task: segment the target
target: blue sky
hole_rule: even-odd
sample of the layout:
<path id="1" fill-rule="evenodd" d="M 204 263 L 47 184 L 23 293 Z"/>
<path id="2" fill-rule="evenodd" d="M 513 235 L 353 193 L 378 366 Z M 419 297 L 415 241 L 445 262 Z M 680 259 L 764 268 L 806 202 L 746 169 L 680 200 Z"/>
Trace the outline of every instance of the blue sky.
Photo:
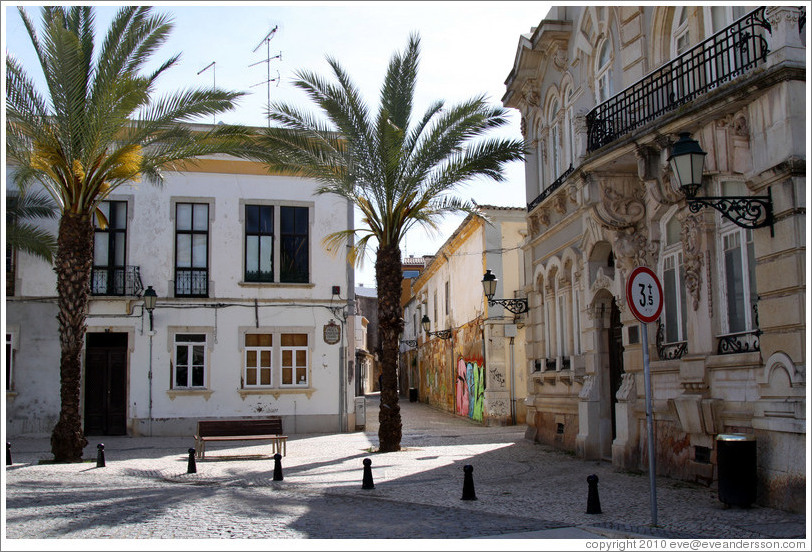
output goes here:
<path id="1" fill-rule="evenodd" d="M 421 35 L 421 62 L 416 98 L 416 113 L 422 113 L 431 102 L 441 98 L 452 104 L 483 93 L 494 103 L 499 103 L 505 91 L 504 82 L 513 64 L 520 33 L 527 33 L 543 19 L 551 4 L 546 2 L 419 2 L 228 2 L 153 2 L 157 11 L 172 13 L 175 26 L 170 39 L 155 59 L 161 61 L 180 51 L 181 62 L 167 73 L 160 83 L 164 90 L 211 85 L 215 78 L 217 87 L 250 92 L 237 110 L 217 119 L 227 123 L 263 125 L 268 93 L 266 59 L 268 51 L 262 40 L 272 28 L 278 27 L 269 45 L 271 56 L 282 55 L 270 63 L 272 83 L 270 90 L 271 101 L 307 102 L 289 83 L 296 69 L 307 69 L 328 76 L 327 54 L 337 59 L 354 80 L 370 106 L 377 106 L 379 89 L 391 54 L 404 48 L 412 31 Z M 460 196 L 474 198 L 477 203 L 519 207 L 525 204 L 523 164 L 516 162 L 508 168 L 508 182 L 479 181 L 461 189 Z M 36 22 L 39 9 L 37 4 L 3 2 L 3 45 L 7 52 L 22 60 L 32 75 L 38 74 L 38 67 L 26 32 L 17 13 L 16 4 L 23 4 Z M 403 254 L 433 254 L 460 222 L 462 217 L 448 217 L 438 235 L 432 237 L 419 230 L 413 231 L 402 246 Z M 111 3 L 97 2 L 97 29 L 104 30 L 118 7 Z M 357 274 L 358 282 L 374 287 L 373 263 L 368 260 Z M 518 112 L 513 112 L 511 124 L 501 135 L 520 139 Z M 212 61 L 215 66 L 198 75 Z"/>

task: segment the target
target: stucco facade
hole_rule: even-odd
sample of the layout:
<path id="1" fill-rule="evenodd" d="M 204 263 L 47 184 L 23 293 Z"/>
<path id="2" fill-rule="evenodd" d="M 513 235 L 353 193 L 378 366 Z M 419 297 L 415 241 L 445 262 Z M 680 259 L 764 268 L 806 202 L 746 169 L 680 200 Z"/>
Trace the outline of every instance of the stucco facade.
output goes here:
<path id="1" fill-rule="evenodd" d="M 499 305 L 488 306 L 480 283 L 488 268 L 500 278 L 496 298 L 513 297 L 523 288 L 520 243 L 527 235 L 523 209 L 486 206 L 479 208 L 488 221 L 479 216 L 468 216 L 439 250 L 411 286 L 411 295 L 404 302 L 405 327 L 402 340 L 415 342 L 416 348 L 402 342 L 401 367 L 421 400 L 439 408 L 490 425 L 524 423 L 525 415 L 526 378 L 522 360 L 524 356 L 524 316 L 514 315 Z M 428 316 L 431 324 L 430 336 L 421 327 L 422 316 Z M 447 331 L 444 339 L 437 333 Z"/>
<path id="2" fill-rule="evenodd" d="M 528 239 L 524 243 L 526 289 L 531 307 L 527 329 L 528 437 L 572 451 L 585 458 L 603 458 L 626 470 L 648 469 L 642 347 L 649 348 L 657 473 L 712 485 L 718 475 L 716 436 L 744 432 L 757 438 L 758 502 L 792 510 L 803 510 L 806 481 L 805 215 L 808 112 L 805 8 L 783 7 L 566 6 L 552 8 L 546 18 L 520 39 L 503 104 L 519 109 L 530 153 L 526 161 Z M 667 161 L 680 133 L 689 132 L 706 153 L 702 196 L 771 196 L 774 224 L 744 230 L 710 207 L 692 211 Z M 626 302 L 626 280 L 636 266 L 649 266 L 663 282 L 665 305 L 660 321 L 648 325 L 649 343 L 641 343 L 641 329 Z"/>
<path id="3" fill-rule="evenodd" d="M 82 381 L 82 414 L 88 434 L 193 435 L 197 420 L 281 415 L 287 433 L 343 431 L 354 427 L 354 317 L 349 308 L 354 295 L 353 275 L 343 254 L 331 255 L 322 248 L 322 237 L 352 225 L 352 210 L 344 200 L 328 195 L 314 195 L 317 183 L 305 179 L 269 174 L 259 164 L 220 157 L 202 160 L 186 172 L 167 172 L 163 186 L 135 183 L 115 189 L 105 205 L 111 225 L 97 232 Z M 59 414 L 59 341 L 56 319 L 55 274 L 49 265 L 26 255 L 19 255 L 13 268 L 14 294 L 6 299 L 6 326 L 14 372 L 6 391 L 7 434 L 50 434 Z M 144 308 L 143 291 L 150 285 L 159 297 L 151 318 Z"/>

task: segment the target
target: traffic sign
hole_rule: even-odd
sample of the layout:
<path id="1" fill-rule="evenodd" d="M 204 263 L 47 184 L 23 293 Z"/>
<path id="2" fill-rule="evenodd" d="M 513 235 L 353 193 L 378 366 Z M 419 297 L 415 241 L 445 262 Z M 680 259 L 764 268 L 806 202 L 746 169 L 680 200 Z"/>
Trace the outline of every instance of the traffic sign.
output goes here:
<path id="1" fill-rule="evenodd" d="M 626 295 L 627 302 L 634 316 L 640 321 L 646 323 L 653 322 L 659 318 L 663 307 L 663 296 L 662 287 L 655 273 L 647 267 L 637 267 L 632 272 L 627 282 Z"/>

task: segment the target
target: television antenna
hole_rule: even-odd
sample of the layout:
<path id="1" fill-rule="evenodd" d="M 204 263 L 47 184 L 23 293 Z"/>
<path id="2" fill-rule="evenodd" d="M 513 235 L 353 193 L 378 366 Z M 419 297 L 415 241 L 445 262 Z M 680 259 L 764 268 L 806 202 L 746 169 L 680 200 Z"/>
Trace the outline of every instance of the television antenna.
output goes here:
<path id="1" fill-rule="evenodd" d="M 269 32 L 257 45 L 253 50 L 252 53 L 254 53 L 261 47 L 263 43 L 266 44 L 267 51 L 265 60 L 262 60 L 249 65 L 249 68 L 262 63 L 266 63 L 267 77 L 265 81 L 252 85 L 251 88 L 265 84 L 267 87 L 267 110 L 270 111 L 270 91 L 271 83 L 276 82 L 279 86 L 280 76 L 279 71 L 277 71 L 277 77 L 273 79 L 271 77 L 271 73 L 270 64 L 273 59 L 282 59 L 282 52 L 274 56 L 270 56 L 270 42 L 278 29 L 278 25 L 273 27 Z M 268 118 L 268 124 L 270 127 L 270 118 Z"/>
<path id="2" fill-rule="evenodd" d="M 216 90 L 216 61 L 214 61 L 196 73 L 199 76 L 210 68 L 212 69 L 213 79 L 213 90 Z M 213 115 L 213 124 L 215 124 L 216 119 L 216 115 Z"/>

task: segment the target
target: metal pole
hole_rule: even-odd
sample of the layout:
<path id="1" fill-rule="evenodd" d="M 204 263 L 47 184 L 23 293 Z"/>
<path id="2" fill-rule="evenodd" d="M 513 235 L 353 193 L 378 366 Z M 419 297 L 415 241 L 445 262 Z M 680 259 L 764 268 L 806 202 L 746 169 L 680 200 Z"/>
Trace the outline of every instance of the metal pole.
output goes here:
<path id="1" fill-rule="evenodd" d="M 652 525 L 657 526 L 656 472 L 654 433 L 650 368 L 648 346 L 647 323 L 641 323 L 642 329 L 643 360 L 644 364 L 644 376 L 646 403 L 646 411 L 648 442 L 649 469 L 650 489 L 650 504 Z"/>
<path id="2" fill-rule="evenodd" d="M 510 401 L 511 406 L 510 407 L 511 421 L 512 425 L 516 425 L 516 415 L 515 370 L 514 337 L 510 337 Z"/>
<path id="3" fill-rule="evenodd" d="M 149 436 L 152 437 L 152 428 L 153 416 L 152 412 L 153 406 L 153 371 L 152 367 L 153 357 L 153 333 L 154 333 L 150 327 L 149 340 L 149 370 L 148 374 L 149 386 L 149 402 L 148 406 L 149 412 Z"/>

